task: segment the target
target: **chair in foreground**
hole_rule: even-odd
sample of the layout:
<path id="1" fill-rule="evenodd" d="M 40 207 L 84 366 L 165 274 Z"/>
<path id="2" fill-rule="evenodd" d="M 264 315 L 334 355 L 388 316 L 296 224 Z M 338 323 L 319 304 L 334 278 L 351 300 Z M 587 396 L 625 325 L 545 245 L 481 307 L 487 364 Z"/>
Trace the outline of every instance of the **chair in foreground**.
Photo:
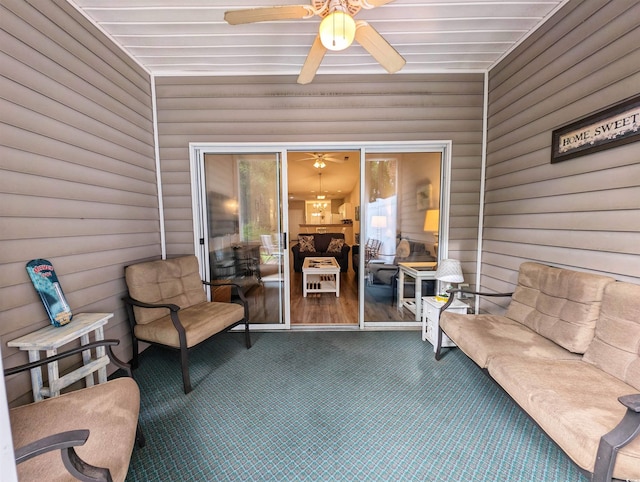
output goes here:
<path id="1" fill-rule="evenodd" d="M 131 376 L 130 368 L 113 355 L 110 346 L 119 344 L 119 340 L 104 340 L 85 345 L 42 360 L 4 370 L 4 376 L 8 377 L 99 346 L 107 346 L 110 359 L 117 366 L 125 370 L 129 376 L 114 379 L 110 381 L 11 409 L 10 419 L 19 481 L 44 480 L 124 481 L 127 474 L 134 441 L 140 447 L 144 446 L 144 438 L 138 424 L 140 401 L 140 390 Z"/>
<path id="2" fill-rule="evenodd" d="M 245 324 L 245 341 L 247 348 L 251 347 L 249 324 L 248 303 L 241 290 L 237 285 L 230 283 L 207 283 L 200 279 L 198 261 L 195 256 L 184 256 L 178 258 L 145 262 L 129 266 L 125 270 L 125 277 L 129 293 L 125 298 L 130 323 L 133 349 L 133 368 L 138 366 L 138 340 L 165 347 L 179 350 L 181 363 L 184 393 L 189 393 L 192 389 L 188 366 L 188 350 L 217 334 L 228 330 L 240 324 Z M 230 302 L 214 301 L 208 302 L 203 287 L 203 283 L 216 287 L 223 286 L 233 292 L 233 297 L 229 295 Z"/>

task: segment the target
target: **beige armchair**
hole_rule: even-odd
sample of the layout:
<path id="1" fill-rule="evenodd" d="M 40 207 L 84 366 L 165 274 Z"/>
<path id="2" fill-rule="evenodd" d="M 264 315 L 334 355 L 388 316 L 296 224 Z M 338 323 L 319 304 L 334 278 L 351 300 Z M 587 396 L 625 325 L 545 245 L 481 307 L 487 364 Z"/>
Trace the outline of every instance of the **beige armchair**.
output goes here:
<path id="1" fill-rule="evenodd" d="M 131 377 L 121 377 L 103 383 L 11 409 L 10 419 L 18 476 L 21 481 L 51 480 L 62 481 L 90 480 L 101 481 L 125 481 L 135 441 L 141 448 L 145 442 L 138 424 L 140 393 L 136 382 Z M 111 361 L 130 375 L 130 367 L 114 357 L 110 346 L 118 344 L 119 340 L 105 340 L 88 344 L 39 361 L 5 369 L 4 376 L 10 377 L 26 371 L 98 346 L 107 346 Z"/>
<path id="2" fill-rule="evenodd" d="M 241 324 L 245 325 L 245 341 L 247 348 L 251 348 L 248 305 L 241 288 L 231 283 L 211 283 L 203 282 L 200 277 L 198 259 L 194 256 L 184 256 L 178 258 L 145 262 L 129 266 L 125 270 L 125 277 L 129 293 L 124 299 L 129 315 L 133 349 L 133 368 L 138 366 L 138 340 L 173 349 L 179 350 L 181 363 L 184 393 L 189 393 L 192 389 L 188 367 L 188 351 L 192 348 L 213 336 Z M 229 287 L 233 290 L 232 302 L 208 301 L 202 283 L 218 287 L 222 286 Z"/>

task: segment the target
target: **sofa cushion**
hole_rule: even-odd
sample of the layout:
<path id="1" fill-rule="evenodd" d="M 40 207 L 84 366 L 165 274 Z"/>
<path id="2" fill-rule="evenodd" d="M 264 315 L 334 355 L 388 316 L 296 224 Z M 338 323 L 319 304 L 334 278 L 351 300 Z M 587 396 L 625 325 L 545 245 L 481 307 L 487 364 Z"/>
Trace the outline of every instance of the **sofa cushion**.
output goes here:
<path id="1" fill-rule="evenodd" d="M 192 347 L 236 323 L 244 318 L 244 309 L 242 305 L 236 303 L 214 302 L 204 302 L 178 311 L 180 322 L 184 326 L 187 336 L 187 348 Z M 165 316 L 145 324 L 135 324 L 134 329 L 135 336 L 140 339 L 176 348 L 180 348 L 178 333 L 173 324 L 167 309 L 163 309 Z"/>
<path id="2" fill-rule="evenodd" d="M 206 301 L 206 296 L 200 276 L 198 260 L 195 256 L 186 256 L 172 259 L 146 262 L 128 266 L 125 270 L 125 277 L 130 296 L 139 301 L 150 303 L 168 303 L 177 305 L 184 308 Z M 136 323 L 141 324 L 146 324 L 163 317 L 167 314 L 167 309 L 146 309 L 134 307 Z"/>
<path id="3" fill-rule="evenodd" d="M 344 239 L 334 238 L 332 238 L 327 249 L 327 253 L 341 253 L 342 249 L 344 245 Z"/>
<path id="4" fill-rule="evenodd" d="M 299 235 L 300 252 L 316 252 L 315 239 L 313 235 Z"/>
<path id="5" fill-rule="evenodd" d="M 326 252 L 332 239 L 340 239 L 344 240 L 345 238 L 343 233 L 317 233 L 315 236 L 315 240 L 316 250 L 319 252 Z"/>
<path id="6" fill-rule="evenodd" d="M 491 358 L 488 368 L 489 373 L 500 385 L 541 427 L 577 465 L 589 471 L 593 471 L 597 449 L 601 436 L 613 429 L 625 414 L 626 408 L 618 401 L 618 397 L 635 393 L 634 388 L 615 377 L 609 375 L 590 364 L 580 360 L 537 360 L 533 364 L 529 358 L 516 355 Z M 619 450 L 613 476 L 623 480 L 640 480 L 640 437 L 636 437 L 630 444 Z"/>
<path id="7" fill-rule="evenodd" d="M 114 481 L 124 481 L 127 474 L 130 459 L 134 444 L 140 404 L 140 393 L 136 382 L 131 378 L 122 377 L 84 389 L 71 392 L 39 402 L 24 405 L 10 410 L 10 421 L 14 446 L 17 448 L 49 435 L 72 430 L 89 429 L 90 434 L 85 444 L 76 448 L 78 455 L 86 462 L 92 465 L 109 469 Z M 59 451 L 52 451 L 17 465 L 19 481 L 45 481 L 75 480 L 64 467 Z"/>
<path id="8" fill-rule="evenodd" d="M 516 355 L 539 358 L 562 359 L 579 359 L 579 355 L 573 354 L 521 324 L 503 316 L 486 314 L 470 316 L 448 312 L 441 313 L 440 324 L 446 333 L 466 355 L 482 368 L 486 368 L 493 357 L 504 355 Z"/>
<path id="9" fill-rule="evenodd" d="M 524 325 L 536 332 L 575 353 L 584 353 L 593 338 L 605 286 L 614 281 L 613 278 L 598 275 L 551 267 L 526 261 L 520 267 L 517 286 L 506 314 L 507 317 Z"/>
<path id="10" fill-rule="evenodd" d="M 640 390 L 640 285 L 621 282 L 608 284 L 605 290 L 600 316 L 596 325 L 595 337 L 584 355 L 584 360 Z"/>

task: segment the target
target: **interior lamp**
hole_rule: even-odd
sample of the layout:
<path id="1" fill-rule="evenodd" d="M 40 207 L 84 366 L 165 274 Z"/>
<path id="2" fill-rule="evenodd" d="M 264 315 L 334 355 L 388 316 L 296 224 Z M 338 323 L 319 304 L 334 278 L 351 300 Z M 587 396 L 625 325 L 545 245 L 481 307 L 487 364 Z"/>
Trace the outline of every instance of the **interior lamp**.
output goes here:
<path id="1" fill-rule="evenodd" d="M 439 229 L 439 210 L 430 210 L 432 209 L 426 211 L 425 219 L 424 224 L 423 231 L 428 232 L 433 232 L 435 237 L 437 238 Z"/>
<path id="2" fill-rule="evenodd" d="M 319 29 L 319 34 L 322 45 L 326 48 L 333 51 L 340 51 L 345 49 L 351 45 L 355 37 L 356 25 L 354 20 L 349 14 L 339 10 L 335 10 L 325 17 L 320 24 Z"/>
<path id="3" fill-rule="evenodd" d="M 434 240 L 434 253 L 437 257 L 438 244 L 439 226 L 439 209 L 428 209 L 426 212 L 424 224 L 423 231 L 428 232 L 433 232 Z"/>
<path id="4" fill-rule="evenodd" d="M 377 228 L 386 228 L 387 226 L 387 220 L 386 216 L 377 216 L 373 215 L 371 223 L 372 227 Z"/>
<path id="5" fill-rule="evenodd" d="M 446 291 L 452 288 L 452 283 L 462 283 L 464 279 L 462 272 L 461 264 L 459 260 L 451 259 L 444 259 L 439 262 L 435 276 L 435 277 L 440 283 L 438 284 L 442 287 L 436 297 L 437 301 L 445 302 L 449 299 L 449 295 Z"/>

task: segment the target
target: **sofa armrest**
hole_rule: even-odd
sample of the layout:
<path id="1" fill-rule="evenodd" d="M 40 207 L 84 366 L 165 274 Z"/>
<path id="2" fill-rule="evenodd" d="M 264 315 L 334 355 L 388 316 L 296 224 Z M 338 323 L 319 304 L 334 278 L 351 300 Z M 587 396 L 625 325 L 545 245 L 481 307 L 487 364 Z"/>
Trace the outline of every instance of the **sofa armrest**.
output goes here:
<path id="1" fill-rule="evenodd" d="M 608 482 L 612 480 L 616 456 L 619 450 L 640 435 L 640 394 L 634 394 L 620 397 L 617 400 L 626 407 L 627 411 L 616 427 L 605 435 L 601 437 L 596 456 L 593 475 L 592 482 Z"/>
<path id="2" fill-rule="evenodd" d="M 440 309 L 440 317 L 446 311 L 453 302 L 455 298 L 454 293 L 463 293 L 481 296 L 496 297 L 511 297 L 514 293 L 493 293 L 459 289 L 450 289 L 446 291 L 450 296 L 444 305 Z M 438 322 L 437 331 L 437 338 L 435 350 L 435 359 L 440 360 L 442 356 L 442 346 L 443 330 Z"/>
<path id="3" fill-rule="evenodd" d="M 76 478 L 83 481 L 103 481 L 107 482 L 112 480 L 110 472 L 107 468 L 96 467 L 89 464 L 84 461 L 78 456 L 73 447 L 84 445 L 89 437 L 90 431 L 86 430 L 76 430 L 58 433 L 35 441 L 15 450 L 15 456 L 16 464 L 19 464 L 30 459 L 51 451 L 60 450 L 63 463 L 66 469 Z"/>
<path id="4" fill-rule="evenodd" d="M 455 298 L 454 294 L 459 293 L 491 297 L 511 297 L 513 294 L 513 292 L 508 293 L 504 293 L 482 292 L 469 290 L 459 289 L 448 289 L 446 292 L 450 294 L 450 295 L 446 303 L 441 307 L 440 312 L 441 314 L 451 305 Z"/>

